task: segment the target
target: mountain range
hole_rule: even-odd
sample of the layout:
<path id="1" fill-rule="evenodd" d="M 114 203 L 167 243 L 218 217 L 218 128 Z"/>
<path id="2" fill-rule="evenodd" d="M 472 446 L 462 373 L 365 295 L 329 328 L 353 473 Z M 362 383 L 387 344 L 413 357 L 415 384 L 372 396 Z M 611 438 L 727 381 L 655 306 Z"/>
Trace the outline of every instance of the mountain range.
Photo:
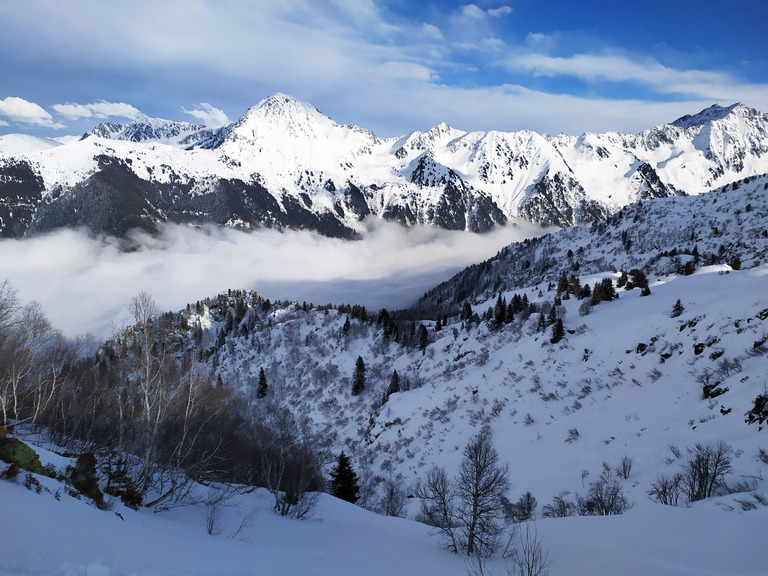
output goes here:
<path id="1" fill-rule="evenodd" d="M 428 224 L 447 229 L 481 232 L 520 220 L 561 227 L 601 221 L 637 200 L 707 192 L 740 179 L 768 172 L 768 115 L 740 104 L 712 107 L 636 134 L 612 132 L 553 136 L 527 131 L 505 132 L 465 132 L 444 124 L 398 137 L 382 138 L 358 126 L 338 124 L 311 105 L 284 94 L 276 94 L 259 102 L 234 123 L 213 129 L 189 123 L 140 117 L 127 124 L 102 123 L 73 142 L 12 135 L 0 137 L 0 236 L 19 237 L 66 226 L 86 227 L 94 232 L 122 236 L 134 227 L 153 231 L 160 222 L 229 226 L 241 229 L 264 227 L 313 230 L 331 237 L 358 238 L 365 230 L 367 217 L 377 217 L 407 225 Z"/>

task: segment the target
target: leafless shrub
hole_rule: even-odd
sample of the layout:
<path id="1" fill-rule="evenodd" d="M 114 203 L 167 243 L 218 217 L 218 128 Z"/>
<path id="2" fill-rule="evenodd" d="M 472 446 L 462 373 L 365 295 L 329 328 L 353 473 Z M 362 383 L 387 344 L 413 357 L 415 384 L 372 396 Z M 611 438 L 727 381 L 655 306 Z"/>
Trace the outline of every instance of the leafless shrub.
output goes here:
<path id="1" fill-rule="evenodd" d="M 613 479 L 610 467 L 604 468 L 603 472 L 598 480 L 590 484 L 587 495 L 583 498 L 577 494 L 576 499 L 576 505 L 579 515 L 600 516 L 621 514 L 633 507 L 624 495 L 621 485 Z"/>
<path id="2" fill-rule="evenodd" d="M 247 511 L 241 511 L 241 520 L 237 528 L 234 532 L 230 537 L 232 539 L 238 539 L 242 541 L 243 537 L 238 538 L 239 534 L 244 530 L 253 526 L 253 522 L 257 514 L 256 508 L 252 508 Z"/>
<path id="3" fill-rule="evenodd" d="M 544 505 L 542 509 L 542 513 L 545 518 L 556 518 L 573 516 L 576 512 L 576 508 L 573 502 L 572 502 L 566 498 L 568 494 L 566 491 L 554 496 L 552 503 Z"/>
<path id="4" fill-rule="evenodd" d="M 679 500 L 679 496 L 681 492 L 681 484 L 682 478 L 680 474 L 676 474 L 672 476 L 659 475 L 656 480 L 651 486 L 651 490 L 647 493 L 652 497 L 655 498 L 658 502 L 665 505 L 676 506 Z"/>
<path id="5" fill-rule="evenodd" d="M 733 449 L 723 441 L 719 441 L 713 444 L 697 444 L 691 452 L 691 458 L 684 464 L 682 474 L 682 492 L 687 496 L 689 503 L 711 497 L 716 489 L 723 485 L 725 475 L 731 471 L 731 464 Z"/>
<path id="6" fill-rule="evenodd" d="M 551 563 L 548 552 L 542 545 L 542 538 L 538 535 L 535 523 L 531 529 L 531 522 L 526 522 L 523 529 L 517 530 L 516 546 L 511 554 L 511 564 L 507 564 L 506 568 L 508 576 L 548 576 Z"/>
<path id="7" fill-rule="evenodd" d="M 565 441 L 565 442 L 570 444 L 578 439 L 580 435 L 578 430 L 577 428 L 573 428 L 569 430 L 568 436 Z"/>
<path id="8" fill-rule="evenodd" d="M 207 535 L 216 536 L 220 534 L 222 530 L 220 526 L 220 522 L 223 512 L 223 508 L 231 498 L 231 494 L 224 490 L 213 488 L 212 487 L 203 503 L 204 504 L 203 515 Z"/>
<path id="9" fill-rule="evenodd" d="M 617 475 L 624 479 L 628 479 L 630 475 L 633 465 L 633 459 L 627 456 L 624 456 L 620 464 L 616 466 L 615 471 Z"/>

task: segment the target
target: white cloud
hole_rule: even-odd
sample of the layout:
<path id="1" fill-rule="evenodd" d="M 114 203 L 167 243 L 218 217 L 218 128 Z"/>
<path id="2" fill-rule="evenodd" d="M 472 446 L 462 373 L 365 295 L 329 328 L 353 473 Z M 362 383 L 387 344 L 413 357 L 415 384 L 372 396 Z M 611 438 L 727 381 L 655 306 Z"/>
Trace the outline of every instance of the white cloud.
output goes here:
<path id="1" fill-rule="evenodd" d="M 507 15 L 512 13 L 512 8 L 508 6 L 502 6 L 496 9 L 489 9 L 488 14 L 494 17 L 499 17 Z"/>
<path id="2" fill-rule="evenodd" d="M 427 23 L 423 23 L 421 29 L 423 33 L 427 36 L 437 40 L 445 40 L 442 32 L 437 26 Z"/>
<path id="3" fill-rule="evenodd" d="M 10 125 L 6 122 L 2 120 L 0 120 L 0 126 L 8 126 Z"/>
<path id="4" fill-rule="evenodd" d="M 568 57 L 556 57 L 540 54 L 528 54 L 511 57 L 506 63 L 507 69 L 528 71 L 541 76 L 573 76 L 589 82 L 602 81 L 621 83 L 625 82 L 643 85 L 663 94 L 680 94 L 702 98 L 734 100 L 739 98 L 739 94 L 756 94 L 768 87 L 764 85 L 741 86 L 737 80 L 727 74 L 715 71 L 701 70 L 682 70 L 664 66 L 656 60 L 650 58 L 635 60 L 623 55 L 609 55 L 579 54 Z"/>
<path id="5" fill-rule="evenodd" d="M 540 33 L 530 33 L 526 36 L 526 40 L 529 44 L 552 43 L 552 37 L 546 34 Z"/>
<path id="6" fill-rule="evenodd" d="M 365 240 L 352 242 L 326 238 L 307 232 L 279 232 L 265 229 L 248 234 L 227 229 L 195 229 L 173 225 L 163 225 L 159 238 L 136 234 L 141 249 L 121 253 L 115 240 L 90 238 L 86 233 L 67 230 L 23 240 L 0 240 L 0 250 L 3 255 L 3 277 L 9 280 L 24 301 L 39 300 L 53 324 L 70 336 L 88 331 L 101 336 L 109 334 L 111 322 L 119 325 L 127 320 L 126 305 L 139 290 L 151 293 L 163 310 L 180 310 L 187 304 L 229 289 L 253 289 L 271 299 L 285 299 L 321 303 L 359 303 L 371 309 L 408 307 L 427 290 L 470 263 L 489 258 L 505 245 L 543 232 L 535 226 L 505 227 L 483 235 L 424 227 L 407 230 L 396 224 L 380 222 L 369 231 Z"/>
<path id="7" fill-rule="evenodd" d="M 477 6 L 473 4 L 462 6 L 461 12 L 462 16 L 478 20 L 484 19 L 487 13 Z"/>
<path id="8" fill-rule="evenodd" d="M 64 125 L 53 121 L 51 114 L 37 104 L 18 97 L 8 97 L 0 101 L 0 115 L 8 118 L 15 123 L 59 129 L 64 127 Z"/>
<path id="9" fill-rule="evenodd" d="M 55 104 L 51 107 L 59 114 L 70 120 L 76 120 L 84 118 L 91 118 L 104 119 L 112 117 L 135 119 L 141 115 L 141 111 L 130 105 L 122 102 L 114 103 L 103 101 L 89 104 L 76 104 L 72 103 L 60 104 Z"/>
<path id="10" fill-rule="evenodd" d="M 482 39 L 481 43 L 485 48 L 494 51 L 499 51 L 503 49 L 506 45 L 504 41 L 498 38 L 492 37 Z"/>
<path id="11" fill-rule="evenodd" d="M 92 110 L 95 117 L 101 119 L 112 117 L 118 117 L 134 119 L 142 115 L 140 111 L 131 105 L 122 102 L 116 103 L 101 101 L 94 104 L 88 104 L 87 106 Z"/>
<path id="12" fill-rule="evenodd" d="M 220 109 L 214 107 L 210 104 L 204 102 L 199 104 L 197 109 L 187 110 L 186 108 L 182 107 L 183 112 L 192 116 L 200 121 L 207 127 L 218 127 L 226 125 L 230 122 L 226 114 Z"/>
<path id="13" fill-rule="evenodd" d="M 461 7 L 461 15 L 465 17 L 477 20 L 483 20 L 486 16 L 497 17 L 505 16 L 512 13 L 512 8 L 508 6 L 504 6 L 494 9 L 490 9 L 486 11 L 474 4 L 469 4 Z"/>
<path id="14" fill-rule="evenodd" d="M 381 75 L 381 79 L 428 82 L 434 78 L 435 72 L 427 67 L 419 64 L 408 62 L 385 62 L 377 68 L 377 72 Z"/>
<path id="15" fill-rule="evenodd" d="M 54 104 L 52 107 L 54 111 L 70 120 L 77 120 L 83 118 L 89 118 L 93 116 L 92 111 L 85 105 L 66 103 L 68 104 Z"/>

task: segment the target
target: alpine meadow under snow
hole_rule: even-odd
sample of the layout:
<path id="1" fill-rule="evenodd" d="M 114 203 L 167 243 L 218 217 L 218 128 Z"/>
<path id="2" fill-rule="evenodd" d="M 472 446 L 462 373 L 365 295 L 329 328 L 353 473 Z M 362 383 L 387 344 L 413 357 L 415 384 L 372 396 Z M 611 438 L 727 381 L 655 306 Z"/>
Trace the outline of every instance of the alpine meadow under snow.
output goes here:
<path id="1" fill-rule="evenodd" d="M 502 246 L 497 254 L 400 303 L 369 308 L 345 296 L 312 302 L 266 296 L 262 285 L 230 286 L 196 295 L 165 314 L 146 291 L 112 306 L 126 308 L 132 322 L 104 341 L 64 339 L 24 291 L 0 284 L 0 499 L 6 526 L 0 541 L 0 575 L 227 574 L 304 574 L 749 575 L 766 574 L 765 536 L 768 530 L 768 281 L 768 119 L 743 105 L 717 106 L 639 134 L 540 135 L 533 133 L 465 133 L 444 125 L 398 138 L 381 139 L 361 128 L 338 125 L 308 105 L 278 94 L 248 111 L 237 123 L 216 130 L 143 118 L 130 125 L 101 125 L 74 143 L 4 137 L 0 143 L 3 234 L 0 250 L 44 241 L 41 232 L 74 225 L 91 229 L 111 251 L 134 254 L 185 236 L 181 225 L 219 225 L 246 230 L 268 227 L 324 235 L 320 248 L 376 241 L 371 222 L 390 220 L 407 227 L 427 225 L 465 233 L 504 229 L 513 220 L 560 227 L 555 231 Z M 350 459 L 352 492 L 337 490 L 341 453 Z M 240 231 L 208 231 L 209 242 L 237 245 Z M 173 271 L 218 270 L 201 258 Z M 127 212 L 106 213 L 116 200 Z"/>

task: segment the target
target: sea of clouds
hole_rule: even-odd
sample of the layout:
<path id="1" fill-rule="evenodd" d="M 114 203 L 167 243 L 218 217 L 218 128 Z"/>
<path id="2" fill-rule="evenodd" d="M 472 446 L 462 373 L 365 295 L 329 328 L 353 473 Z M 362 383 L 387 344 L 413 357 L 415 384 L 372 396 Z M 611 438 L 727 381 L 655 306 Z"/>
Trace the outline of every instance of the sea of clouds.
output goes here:
<path id="1" fill-rule="evenodd" d="M 317 304 L 358 303 L 371 310 L 404 308 L 414 303 L 424 292 L 470 264 L 487 259 L 507 244 L 544 233 L 541 228 L 519 222 L 482 235 L 423 227 L 407 229 L 392 223 L 371 221 L 362 240 L 346 241 L 319 236 L 313 232 L 264 230 L 245 232 L 222 228 L 193 228 L 177 225 L 162 225 L 157 236 L 134 231 L 126 241 L 106 236 L 94 237 L 83 231 L 69 229 L 25 239 L 0 241 L 0 281 L 8 280 L 23 302 L 39 301 L 52 324 L 69 336 L 90 333 L 100 338 L 128 323 L 127 304 L 141 290 L 150 294 L 164 311 L 177 311 L 192 303 L 230 289 L 251 289 L 272 300 L 293 300 Z"/>

